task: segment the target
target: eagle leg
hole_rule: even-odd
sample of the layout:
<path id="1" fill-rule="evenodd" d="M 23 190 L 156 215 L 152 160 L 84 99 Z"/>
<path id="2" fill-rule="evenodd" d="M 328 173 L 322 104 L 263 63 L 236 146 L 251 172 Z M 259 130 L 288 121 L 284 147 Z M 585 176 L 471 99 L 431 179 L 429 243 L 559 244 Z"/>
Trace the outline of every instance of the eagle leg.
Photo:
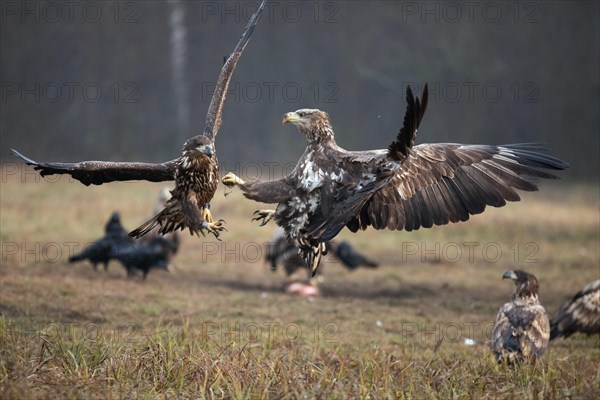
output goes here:
<path id="1" fill-rule="evenodd" d="M 209 223 L 211 223 L 213 222 L 213 218 L 209 207 L 207 206 L 203 208 L 203 219 Z"/>
<path id="2" fill-rule="evenodd" d="M 226 186 L 230 188 L 234 187 L 234 186 L 246 184 L 244 183 L 246 182 L 231 172 L 228 172 L 222 179 L 222 183 Z"/>
<path id="3" fill-rule="evenodd" d="M 258 221 L 263 220 L 260 224 L 261 227 L 266 225 L 266 224 L 272 220 L 275 214 L 275 210 L 257 210 L 253 213 L 254 217 L 253 216 L 252 221 Z"/>
<path id="4" fill-rule="evenodd" d="M 219 221 L 213 222 L 209 222 L 205 221 L 202 223 L 202 227 L 200 231 L 205 237 L 205 230 L 207 234 L 208 233 L 213 234 L 217 240 L 222 240 L 218 237 L 220 236 L 220 232 L 224 231 L 228 231 L 227 230 L 224 226 L 225 221 L 222 219 L 217 220 Z"/>

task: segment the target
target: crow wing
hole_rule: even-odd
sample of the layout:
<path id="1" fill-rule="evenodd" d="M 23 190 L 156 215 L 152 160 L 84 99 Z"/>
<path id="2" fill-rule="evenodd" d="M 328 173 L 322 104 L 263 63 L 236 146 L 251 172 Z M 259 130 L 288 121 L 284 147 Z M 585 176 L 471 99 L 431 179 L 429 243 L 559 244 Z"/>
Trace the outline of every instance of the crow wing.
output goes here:
<path id="1" fill-rule="evenodd" d="M 374 268 L 378 267 L 378 263 L 369 259 L 355 248 L 349 242 L 345 241 L 338 243 L 334 241 L 331 241 L 327 243 L 328 252 L 331 252 L 342 262 L 343 266 L 350 270 L 354 270 L 360 266 L 366 266 L 364 267 Z"/>

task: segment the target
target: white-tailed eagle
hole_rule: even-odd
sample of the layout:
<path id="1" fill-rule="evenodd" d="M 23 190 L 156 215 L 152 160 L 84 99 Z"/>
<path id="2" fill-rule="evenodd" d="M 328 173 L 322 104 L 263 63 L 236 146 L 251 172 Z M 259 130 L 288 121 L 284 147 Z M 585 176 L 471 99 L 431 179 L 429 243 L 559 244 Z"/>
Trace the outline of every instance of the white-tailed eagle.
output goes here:
<path id="1" fill-rule="evenodd" d="M 547 314 L 544 308 L 539 302 L 537 293 L 539 287 L 538 280 L 534 275 L 521 270 L 508 271 L 503 274 L 503 279 L 512 279 L 516 286 L 509 302 L 504 304 L 500 309 L 497 315 L 492 334 L 492 350 L 497 360 L 511 362 L 529 360 L 533 361 L 542 356 L 549 342 L 550 328 Z"/>
<path id="2" fill-rule="evenodd" d="M 488 205 L 500 207 L 511 201 L 521 200 L 516 190 L 533 191 L 538 189 L 534 183 L 537 178 L 554 179 L 558 178 L 545 170 L 564 170 L 569 165 L 544 153 L 544 147 L 538 144 L 484 145 L 467 145 L 451 143 L 414 145 L 417 131 L 427 107 L 428 92 L 426 84 L 420 101 L 414 98 L 411 88 L 407 88 L 407 108 L 403 125 L 394 141 L 385 150 L 347 151 L 337 145 L 328 113 L 314 109 L 301 109 L 284 115 L 283 123 L 293 123 L 306 138 L 308 145 L 293 171 L 282 179 L 265 182 L 245 182 L 230 172 L 222 179 L 226 186 L 239 186 L 247 198 L 260 202 L 278 204 L 276 210 L 257 210 L 254 219 L 261 220 L 263 225 L 273 218 L 298 245 L 307 266 L 314 274 L 324 250 L 324 243 L 332 239 L 346 226 L 354 232 L 371 226 L 376 229 L 410 230 L 469 220 L 470 215 L 482 213 Z"/>
<path id="3" fill-rule="evenodd" d="M 209 208 L 218 184 L 219 176 L 218 162 L 216 157 L 214 141 L 222 123 L 223 109 L 228 86 L 237 63 L 253 32 L 254 28 L 261 16 L 266 0 L 263 0 L 258 9 L 250 19 L 238 43 L 222 67 L 208 110 L 204 132 L 191 138 L 184 143 L 181 156 L 176 159 L 158 164 L 134 162 L 119 162 L 87 161 L 75 163 L 40 163 L 26 157 L 15 150 L 11 152 L 30 165 L 43 176 L 57 174 L 68 174 L 86 185 L 100 185 L 106 182 L 136 180 L 145 180 L 155 182 L 175 180 L 175 188 L 171 191 L 172 197 L 165 205 L 164 209 L 151 219 L 130 233 L 131 237 L 139 237 L 151 231 L 154 227 L 159 226 L 159 232 L 163 234 L 180 229 L 188 228 L 191 234 L 210 233 L 219 238 L 220 232 L 224 230 L 223 220 L 213 221 Z"/>

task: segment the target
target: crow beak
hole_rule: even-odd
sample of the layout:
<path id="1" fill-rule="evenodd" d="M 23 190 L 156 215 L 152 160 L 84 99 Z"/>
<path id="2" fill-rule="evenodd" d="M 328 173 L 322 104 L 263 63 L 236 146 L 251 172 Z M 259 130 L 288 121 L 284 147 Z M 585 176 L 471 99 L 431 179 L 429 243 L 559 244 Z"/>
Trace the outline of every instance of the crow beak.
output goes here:
<path id="1" fill-rule="evenodd" d="M 504 279 L 508 279 L 517 280 L 517 276 L 514 271 L 505 271 L 502 278 Z"/>
<path id="2" fill-rule="evenodd" d="M 295 112 L 289 112 L 285 114 L 284 115 L 282 119 L 282 124 L 289 123 L 291 123 L 299 121 L 301 119 L 297 113 Z"/>

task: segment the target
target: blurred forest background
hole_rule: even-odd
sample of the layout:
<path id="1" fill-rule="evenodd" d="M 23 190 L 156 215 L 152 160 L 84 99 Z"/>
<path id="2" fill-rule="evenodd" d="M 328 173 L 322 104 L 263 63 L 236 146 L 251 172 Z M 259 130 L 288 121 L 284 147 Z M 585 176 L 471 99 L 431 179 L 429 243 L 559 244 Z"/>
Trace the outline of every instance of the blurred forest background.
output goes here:
<path id="1" fill-rule="evenodd" d="M 386 147 L 401 125 L 404 111 L 406 85 L 429 83 L 432 97 L 417 142 L 509 143 L 516 142 L 548 142 L 552 153 L 571 163 L 570 179 L 597 182 L 599 169 L 600 95 L 600 9 L 597 1 L 481 2 L 394 1 L 271 1 L 235 71 L 217 144 L 222 169 L 234 170 L 245 164 L 284 165 L 297 160 L 304 148 L 304 140 L 293 127 L 280 125 L 282 113 L 300 108 L 319 108 L 330 112 L 339 145 L 352 150 Z M 12 163 L 8 150 L 13 147 L 40 161 L 77 161 L 87 159 L 162 161 L 178 157 L 183 140 L 202 131 L 213 85 L 226 55 L 233 49 L 249 17 L 256 9 L 258 1 L 165 1 L 2 1 L 1 6 L 0 52 L 1 60 L 1 160 Z"/>

